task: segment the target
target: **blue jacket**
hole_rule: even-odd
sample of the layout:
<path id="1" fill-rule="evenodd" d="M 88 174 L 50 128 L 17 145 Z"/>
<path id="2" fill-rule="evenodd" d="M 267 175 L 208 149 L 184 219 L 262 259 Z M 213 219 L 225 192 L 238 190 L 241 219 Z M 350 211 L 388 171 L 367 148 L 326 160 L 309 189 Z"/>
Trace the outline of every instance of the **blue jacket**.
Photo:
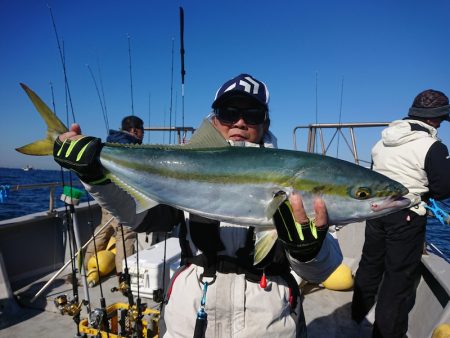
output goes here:
<path id="1" fill-rule="evenodd" d="M 109 134 L 107 137 L 106 141 L 112 143 L 133 144 L 140 144 L 143 142 L 137 138 L 133 135 L 129 133 L 122 131 L 113 130 L 109 130 Z"/>

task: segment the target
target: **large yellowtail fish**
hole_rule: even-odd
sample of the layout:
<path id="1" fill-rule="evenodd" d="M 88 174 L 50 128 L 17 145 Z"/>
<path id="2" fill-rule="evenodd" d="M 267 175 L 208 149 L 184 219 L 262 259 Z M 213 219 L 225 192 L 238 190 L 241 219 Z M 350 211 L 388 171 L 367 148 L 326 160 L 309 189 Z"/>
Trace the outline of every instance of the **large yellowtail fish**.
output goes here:
<path id="1" fill-rule="evenodd" d="M 160 203 L 169 205 L 208 218 L 235 224 L 254 226 L 259 233 L 256 245 L 256 264 L 269 252 L 277 237 L 271 218 L 279 206 L 293 191 L 301 193 L 307 213 L 313 215 L 313 200 L 319 195 L 326 204 L 330 224 L 340 225 L 382 216 L 408 206 L 411 201 L 401 197 L 408 193 L 407 189 L 401 184 L 373 171 L 349 162 L 321 155 L 291 150 L 245 147 L 232 147 L 206 119 L 187 145 L 127 145 L 106 143 L 100 154 L 100 160 L 108 172 L 107 176 L 135 198 L 137 213 Z M 45 139 L 17 149 L 23 153 L 33 155 L 51 155 L 54 141 L 58 135 L 67 131 L 65 126 L 39 97 L 25 85 L 21 84 L 48 126 L 47 135 Z"/>

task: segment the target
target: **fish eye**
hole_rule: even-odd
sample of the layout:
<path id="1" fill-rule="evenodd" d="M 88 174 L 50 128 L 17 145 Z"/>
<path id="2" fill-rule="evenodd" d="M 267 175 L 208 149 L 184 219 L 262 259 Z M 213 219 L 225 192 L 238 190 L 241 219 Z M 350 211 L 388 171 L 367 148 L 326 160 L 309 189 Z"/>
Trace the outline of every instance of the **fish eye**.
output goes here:
<path id="1" fill-rule="evenodd" d="M 352 195 L 353 197 L 359 200 L 363 200 L 367 199 L 371 197 L 371 192 L 369 188 L 365 187 L 358 187 L 354 189 L 353 188 Z"/>

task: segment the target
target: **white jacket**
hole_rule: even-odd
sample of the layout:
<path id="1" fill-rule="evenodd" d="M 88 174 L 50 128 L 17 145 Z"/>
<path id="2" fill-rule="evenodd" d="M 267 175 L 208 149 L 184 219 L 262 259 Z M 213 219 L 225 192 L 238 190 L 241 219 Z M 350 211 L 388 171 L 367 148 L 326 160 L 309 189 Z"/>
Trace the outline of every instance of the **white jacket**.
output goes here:
<path id="1" fill-rule="evenodd" d="M 437 136 L 437 130 L 433 127 L 423 122 L 416 120 L 395 120 L 387 128 L 382 131 L 382 139 L 376 143 L 372 150 L 373 169 L 378 172 L 388 177 L 401 183 L 409 189 L 409 193 L 406 197 L 411 198 L 411 205 L 415 205 L 421 201 L 421 196 L 429 191 L 427 174 L 425 171 L 425 160 L 430 147 L 438 140 Z M 416 125 L 414 129 L 411 125 Z"/>

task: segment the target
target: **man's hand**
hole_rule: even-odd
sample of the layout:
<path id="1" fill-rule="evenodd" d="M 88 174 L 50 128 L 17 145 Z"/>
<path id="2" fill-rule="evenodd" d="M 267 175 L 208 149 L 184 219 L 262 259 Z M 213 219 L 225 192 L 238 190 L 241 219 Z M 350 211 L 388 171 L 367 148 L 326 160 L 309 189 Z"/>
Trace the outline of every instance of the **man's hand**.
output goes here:
<path id="1" fill-rule="evenodd" d="M 92 184 L 100 184 L 105 183 L 109 180 L 105 179 L 104 170 L 99 159 L 100 152 L 103 146 L 99 138 L 85 136 L 81 135 L 81 127 L 77 124 L 72 124 L 72 125 L 69 131 L 59 136 L 54 145 L 53 153 L 55 161 L 63 167 L 74 171 L 80 178 L 84 182 Z"/>
<path id="2" fill-rule="evenodd" d="M 60 135 L 58 137 L 61 142 L 63 142 L 66 140 L 75 140 L 78 138 L 82 137 L 81 132 L 81 128 L 79 124 L 75 123 L 73 124 L 72 124 L 68 132 L 65 133 Z"/>
<path id="3" fill-rule="evenodd" d="M 301 196 L 296 193 L 292 193 L 287 201 L 282 204 L 274 215 L 274 222 L 280 239 L 286 248 L 293 257 L 301 261 L 308 261 L 314 258 L 320 250 L 324 239 L 328 230 L 328 219 L 326 207 L 324 201 L 320 199 L 314 200 L 315 220 L 310 219 L 306 214 Z"/>

